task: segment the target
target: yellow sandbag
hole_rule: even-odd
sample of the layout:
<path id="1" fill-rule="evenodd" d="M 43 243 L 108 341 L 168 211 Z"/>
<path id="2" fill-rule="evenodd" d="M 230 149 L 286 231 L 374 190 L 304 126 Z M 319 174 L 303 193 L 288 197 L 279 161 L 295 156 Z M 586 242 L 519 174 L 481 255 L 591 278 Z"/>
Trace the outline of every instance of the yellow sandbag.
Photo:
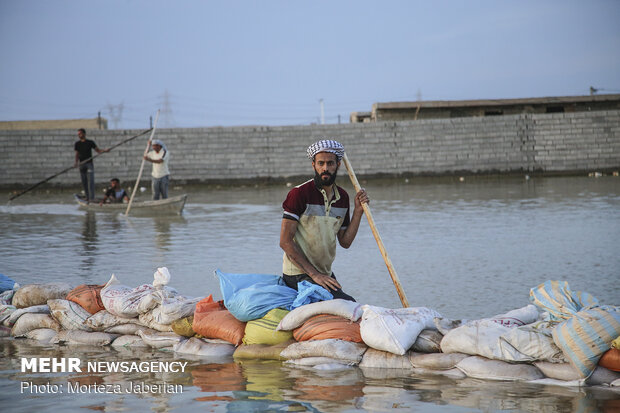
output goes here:
<path id="1" fill-rule="evenodd" d="M 273 345 L 288 341 L 292 339 L 293 335 L 291 331 L 276 331 L 277 326 L 285 315 L 290 311 L 278 308 L 276 308 L 269 311 L 266 315 L 259 319 L 248 321 L 245 328 L 245 333 L 243 339 L 243 344 L 249 345 L 252 344 L 262 344 Z"/>
<path id="2" fill-rule="evenodd" d="M 291 340 L 274 345 L 255 344 L 247 345 L 243 344 L 237 347 L 232 356 L 236 359 L 268 360 L 287 360 L 279 354 L 295 340 Z"/>
<path id="3" fill-rule="evenodd" d="M 616 349 L 620 349 L 620 337 L 617 337 L 616 339 L 611 342 L 611 347 Z"/>
<path id="4" fill-rule="evenodd" d="M 171 323 L 172 330 L 177 334 L 186 337 L 194 337 L 195 333 L 192 327 L 194 315 L 176 320 Z"/>

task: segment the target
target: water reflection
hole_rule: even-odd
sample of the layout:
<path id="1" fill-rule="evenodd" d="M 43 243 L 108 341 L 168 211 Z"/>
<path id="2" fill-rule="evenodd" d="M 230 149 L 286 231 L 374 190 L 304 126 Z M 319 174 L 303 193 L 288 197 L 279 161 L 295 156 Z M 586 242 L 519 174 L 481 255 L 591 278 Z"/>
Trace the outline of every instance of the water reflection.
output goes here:
<path id="1" fill-rule="evenodd" d="M 95 265 L 96 256 L 95 255 L 99 245 L 97 231 L 97 217 L 95 212 L 87 211 L 83 218 L 83 225 L 80 239 L 82 243 L 83 249 L 81 269 L 88 274 L 92 270 Z"/>
<path id="2" fill-rule="evenodd" d="M 57 385 L 65 388 L 69 385 L 115 385 L 124 390 L 141 383 L 156 386 L 165 382 L 182 386 L 182 393 L 149 392 L 111 397 L 111 394 L 61 394 L 57 395 L 25 393 L 20 397 L 6 399 L 5 407 L 10 411 L 57 411 L 73 406 L 97 410 L 152 410 L 162 412 L 174 411 L 180 406 L 186 409 L 196 402 L 199 410 L 209 409 L 233 412 L 260 411 L 340 411 L 347 410 L 380 411 L 438 411 L 433 408 L 449 405 L 477 411 L 561 412 L 568 411 L 611 412 L 618 408 L 618 393 L 600 388 L 570 388 L 524 383 L 487 381 L 468 378 L 460 379 L 428 374 L 413 374 L 409 370 L 387 369 L 370 370 L 354 367 L 342 370 L 324 371 L 302 367 L 285 365 L 278 361 L 225 359 L 217 361 L 182 357 L 170 351 L 105 347 L 97 348 L 70 345 L 46 346 L 27 339 L 0 339 L 0 386 L 5 394 L 18 394 L 21 382 L 30 382 L 34 386 Z M 79 357 L 83 362 L 114 361 L 188 361 L 187 370 L 181 373 L 135 372 L 125 373 L 101 372 L 50 373 L 20 373 L 20 357 L 50 357 L 48 358 Z"/>
<path id="3" fill-rule="evenodd" d="M 155 232 L 155 243 L 159 250 L 168 251 L 172 248 L 172 233 L 171 228 L 172 224 L 184 224 L 188 221 L 181 215 L 177 215 L 175 216 L 156 216 L 152 218 Z"/>

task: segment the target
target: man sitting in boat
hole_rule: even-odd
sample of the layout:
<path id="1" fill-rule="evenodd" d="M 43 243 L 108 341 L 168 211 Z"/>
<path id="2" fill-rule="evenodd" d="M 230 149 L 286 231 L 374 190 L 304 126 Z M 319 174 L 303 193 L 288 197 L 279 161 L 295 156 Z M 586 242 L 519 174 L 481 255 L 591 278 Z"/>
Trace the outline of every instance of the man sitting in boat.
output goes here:
<path id="1" fill-rule="evenodd" d="M 349 197 L 346 191 L 334 183 L 345 149 L 339 142 L 332 140 L 321 140 L 307 148 L 307 155 L 311 159 L 314 172 L 314 178 L 292 189 L 283 203 L 284 212 L 281 226 L 280 247 L 284 250 L 283 263 L 283 279 L 289 287 L 296 289 L 299 282 L 308 281 L 321 286 L 328 290 L 334 297 L 355 301 L 355 299 L 344 292 L 331 269 L 336 253 L 336 240 L 344 248 L 349 248 L 357 233 L 363 213 L 362 203 L 369 203 L 369 198 L 363 188 L 355 196 L 355 208 L 350 219 Z"/>
<path id="2" fill-rule="evenodd" d="M 129 202 L 129 198 L 125 190 L 121 188 L 120 181 L 118 178 L 112 178 L 110 181 L 110 186 L 107 190 L 102 201 L 101 200 L 100 205 L 103 205 L 103 203 L 116 203 Z"/>

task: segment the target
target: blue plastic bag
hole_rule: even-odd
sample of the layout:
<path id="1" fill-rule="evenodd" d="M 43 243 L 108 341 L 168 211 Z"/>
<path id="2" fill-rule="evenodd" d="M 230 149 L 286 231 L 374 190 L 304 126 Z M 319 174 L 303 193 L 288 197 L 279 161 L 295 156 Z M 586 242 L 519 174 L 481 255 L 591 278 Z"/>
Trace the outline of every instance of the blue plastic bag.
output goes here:
<path id="1" fill-rule="evenodd" d="M 307 281 L 302 281 L 297 284 L 298 290 L 298 294 L 293 303 L 290 309 L 293 309 L 301 306 L 307 304 L 320 301 L 324 301 L 333 299 L 333 295 L 327 290 L 321 286 Z"/>
<path id="2" fill-rule="evenodd" d="M 297 291 L 285 285 L 281 277 L 277 275 L 257 274 L 231 274 L 223 273 L 219 269 L 214 272 L 218 276 L 225 307 L 229 310 L 234 317 L 241 321 L 249 321 L 261 318 L 271 310 L 275 308 L 279 308 L 290 309 L 293 302 L 297 296 Z"/>
<path id="3" fill-rule="evenodd" d="M 8 290 L 12 290 L 16 282 L 7 276 L 3 274 L 0 274 L 0 293 L 1 293 Z"/>

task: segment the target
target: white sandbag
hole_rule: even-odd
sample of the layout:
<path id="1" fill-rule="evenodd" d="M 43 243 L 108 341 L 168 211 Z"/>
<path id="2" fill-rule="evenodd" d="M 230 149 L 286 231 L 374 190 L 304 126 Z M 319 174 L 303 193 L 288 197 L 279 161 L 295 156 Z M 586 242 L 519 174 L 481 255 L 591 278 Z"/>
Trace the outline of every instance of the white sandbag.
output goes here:
<path id="1" fill-rule="evenodd" d="M 524 326 L 510 329 L 499 337 L 498 344 L 503 355 L 518 353 L 522 355 L 518 361 L 549 361 L 555 363 L 561 363 L 566 361 L 561 349 L 554 343 L 550 328 L 543 327 L 544 323 L 538 322 Z"/>
<path id="2" fill-rule="evenodd" d="M 483 319 L 470 322 L 460 327 L 450 330 L 443 338 L 441 342 L 441 350 L 445 353 L 462 353 L 480 356 L 491 359 L 514 362 L 529 362 L 537 360 L 541 357 L 558 360 L 562 357 L 544 334 L 535 331 L 517 330 L 517 327 L 507 327 L 493 319 Z M 515 325 L 514 319 L 508 319 L 507 325 Z"/>
<path id="3" fill-rule="evenodd" d="M 433 319 L 441 316 L 437 311 L 424 307 L 413 307 L 398 309 L 391 309 L 363 304 L 362 308 L 363 312 L 360 325 L 360 333 L 364 343 L 370 347 L 380 350 L 387 351 L 395 354 L 404 355 L 411 347 L 416 340 L 420 332 L 426 328 L 431 329 L 436 328 Z"/>
<path id="4" fill-rule="evenodd" d="M 405 369 L 411 370 L 412 368 L 408 355 L 400 355 L 380 350 L 369 348 L 364 354 L 359 365 L 360 367 L 373 368 L 382 368 Z"/>
<path id="5" fill-rule="evenodd" d="M 140 324 L 134 323 L 129 323 L 125 324 L 121 324 L 110 327 L 105 329 L 104 332 L 115 334 L 128 335 L 137 335 L 137 332 L 140 330 L 146 333 L 153 334 L 151 333 L 156 333 L 159 331 L 151 329 Z"/>
<path id="6" fill-rule="evenodd" d="M 11 313 L 9 317 L 5 320 L 4 324 L 9 327 L 13 326 L 17 320 L 20 316 L 26 313 L 50 314 L 50 307 L 46 304 L 44 305 L 40 305 L 23 308 L 18 309 Z"/>
<path id="7" fill-rule="evenodd" d="M 139 323 L 145 325 L 151 329 L 156 330 L 162 332 L 173 332 L 172 326 L 169 324 L 164 324 L 158 323 L 155 319 L 153 312 L 154 310 L 141 314 L 138 317 Z"/>
<path id="8" fill-rule="evenodd" d="M 413 367 L 417 368 L 433 370 L 446 370 L 455 368 L 460 361 L 466 358 L 470 357 L 470 355 L 459 353 L 421 353 L 409 352 L 408 354 L 410 363 Z"/>
<path id="9" fill-rule="evenodd" d="M 515 327 L 530 324 L 540 319 L 542 315 L 540 314 L 535 306 L 530 304 L 524 307 L 510 311 L 504 314 L 497 315 L 489 318 L 485 318 L 484 320 L 490 319 L 497 323 L 506 327 Z M 455 320 L 439 317 L 434 320 L 435 328 L 445 336 L 450 331 L 454 329 L 465 325 L 472 322 L 476 322 L 481 320 L 475 320 L 459 319 Z"/>
<path id="10" fill-rule="evenodd" d="M 180 342 L 184 337 L 180 336 L 175 333 L 168 333 L 162 332 L 151 334 L 146 333 L 142 331 L 138 331 L 138 334 L 148 346 L 155 348 L 171 347 Z"/>
<path id="11" fill-rule="evenodd" d="M 171 279 L 171 275 L 167 267 L 160 267 L 155 271 L 154 276 L 153 286 L 156 288 L 159 288 L 167 285 Z"/>
<path id="12" fill-rule="evenodd" d="M 34 284 L 24 285 L 15 292 L 11 304 L 19 308 L 23 308 L 46 304 L 48 300 L 55 299 L 64 299 L 66 296 L 72 289 L 71 285 L 63 282 L 53 282 L 55 283 L 39 284 Z"/>
<path id="13" fill-rule="evenodd" d="M 155 272 L 152 286 L 154 287 L 153 291 L 141 299 L 137 310 L 139 314 L 144 313 L 156 308 L 160 303 L 161 305 L 163 299 L 176 297 L 178 293 L 176 289 L 167 286 L 171 278 L 171 275 L 167 267 L 160 267 Z"/>
<path id="14" fill-rule="evenodd" d="M 15 323 L 13 322 L 10 326 L 8 322 L 8 321 L 12 314 L 17 311 L 16 307 L 10 304 L 0 304 L 0 323 L 8 327 L 10 327 Z"/>
<path id="15" fill-rule="evenodd" d="M 443 335 L 446 335 L 450 331 L 461 326 L 466 324 L 470 320 L 463 319 L 459 319 L 455 320 L 441 317 L 437 317 L 433 320 L 437 330 Z"/>
<path id="16" fill-rule="evenodd" d="M 559 380 L 568 381 L 572 381 L 581 379 L 578 370 L 571 365 L 567 362 L 563 363 L 554 363 L 546 361 L 537 361 L 533 363 L 546 377 Z"/>
<path id="17" fill-rule="evenodd" d="M 21 337 L 30 331 L 42 328 L 49 328 L 58 331 L 62 328 L 57 320 L 56 320 L 49 314 L 26 313 L 19 318 L 11 330 L 11 335 L 15 337 Z"/>
<path id="18" fill-rule="evenodd" d="M 463 353 L 471 355 L 479 355 L 491 359 L 503 360 L 501 349 L 499 346 L 499 338 L 504 334 L 510 331 L 510 328 L 501 325 L 489 319 L 476 320 L 451 330 L 444 336 L 441 342 L 441 349 L 443 353 Z M 517 353 L 514 358 L 518 358 Z"/>
<path id="19" fill-rule="evenodd" d="M 127 348 L 136 347 L 149 347 L 143 340 L 140 336 L 129 334 L 124 335 L 120 335 L 110 343 L 110 346 L 118 348 L 123 347 Z"/>
<path id="20" fill-rule="evenodd" d="M 412 351 L 426 353 L 438 353 L 442 351 L 440 345 L 443 338 L 443 334 L 436 330 L 432 329 L 424 329 L 419 334 L 411 348 Z"/>
<path id="21" fill-rule="evenodd" d="M 342 299 L 332 299 L 303 305 L 292 310 L 281 320 L 276 330 L 292 330 L 300 326 L 311 317 L 321 314 L 329 314 L 339 316 L 355 322 L 362 316 L 362 306 L 358 303 Z"/>
<path id="22" fill-rule="evenodd" d="M 571 364 L 567 362 L 563 363 L 553 363 L 544 361 L 532 363 L 540 369 L 545 376 L 549 378 L 554 379 L 573 382 L 583 380 L 584 383 L 588 385 L 607 385 L 620 378 L 620 373 L 612 371 L 601 366 L 597 366 L 589 378 L 585 380 L 581 377 L 580 372 Z"/>
<path id="23" fill-rule="evenodd" d="M 186 340 L 182 340 L 173 346 L 173 351 L 177 353 L 209 357 L 231 357 L 235 350 L 235 345 L 228 343 L 225 344 L 221 343 L 216 343 L 208 342 L 199 338 L 193 337 Z"/>
<path id="24" fill-rule="evenodd" d="M 533 323 L 538 320 L 539 320 L 540 314 L 536 306 L 532 304 L 526 306 L 518 309 L 512 310 L 504 314 L 496 315 L 490 319 L 501 325 L 509 328 L 522 326 Z"/>
<path id="25" fill-rule="evenodd" d="M 154 309 L 160 305 L 163 301 L 163 300 L 176 298 L 179 295 L 177 290 L 171 287 L 166 286 L 162 286 L 154 289 L 143 297 L 138 305 L 137 310 L 139 314 L 145 313 Z"/>
<path id="26" fill-rule="evenodd" d="M 111 313 L 106 310 L 102 310 L 90 316 L 85 320 L 84 324 L 90 328 L 95 331 L 103 331 L 115 326 L 132 323 L 136 324 L 140 322 L 137 317 L 130 318 L 126 317 L 122 317 L 115 315 Z"/>
<path id="27" fill-rule="evenodd" d="M 110 344 L 118 335 L 100 332 L 93 332 L 77 330 L 63 330 L 58 333 L 56 337 L 52 342 L 59 343 L 63 343 L 73 345 L 105 346 Z"/>
<path id="28" fill-rule="evenodd" d="M 319 365 L 332 364 L 336 364 L 355 365 L 355 363 L 340 360 L 328 357 L 304 357 L 306 358 L 293 359 L 285 360 L 284 363 L 289 364 L 301 366 L 308 366 L 313 367 Z"/>
<path id="29" fill-rule="evenodd" d="M 595 385 L 610 385 L 615 381 L 620 379 L 620 372 L 613 371 L 601 366 L 597 366 L 592 374 L 585 380 L 586 384 L 594 386 Z"/>
<path id="30" fill-rule="evenodd" d="M 26 338 L 38 341 L 42 344 L 50 344 L 54 340 L 58 333 L 56 330 L 47 328 L 41 328 L 39 329 L 32 330 L 25 334 Z"/>
<path id="31" fill-rule="evenodd" d="M 610 384 L 611 387 L 620 387 L 620 379 L 616 379 L 618 380 L 615 380 L 611 383 Z"/>
<path id="32" fill-rule="evenodd" d="M 155 289 L 152 285 L 146 284 L 133 288 L 121 284 L 119 280 L 113 274 L 110 279 L 102 289 L 100 293 L 103 304 L 106 310 L 115 315 L 130 318 L 138 316 L 140 303 L 142 299 L 150 295 Z"/>
<path id="33" fill-rule="evenodd" d="M 545 377 L 541 371 L 535 366 L 528 364 L 514 364 L 498 360 L 492 360 L 478 356 L 473 356 L 463 359 L 455 366 L 469 377 L 481 379 L 515 381 L 528 381 L 541 379 Z"/>
<path id="34" fill-rule="evenodd" d="M 93 331 L 90 327 L 85 324 L 85 322 L 91 315 L 90 313 L 78 304 L 72 301 L 61 299 L 48 300 L 48 303 L 52 317 L 58 321 L 63 329 L 70 330 L 74 330 Z"/>
<path id="35" fill-rule="evenodd" d="M 315 340 L 292 343 L 281 352 L 280 356 L 285 359 L 297 359 L 307 357 L 328 357 L 343 361 L 351 362 L 357 364 L 360 362 L 364 353 L 368 348 L 365 344 L 336 339 L 326 339 L 324 340 Z"/>
<path id="36" fill-rule="evenodd" d="M 193 315 L 196 307 L 196 304 L 204 298 L 204 297 L 191 298 L 179 295 L 172 298 L 164 298 L 159 305 L 152 310 L 153 320 L 159 324 L 168 325 L 175 321 L 188 316 Z"/>

